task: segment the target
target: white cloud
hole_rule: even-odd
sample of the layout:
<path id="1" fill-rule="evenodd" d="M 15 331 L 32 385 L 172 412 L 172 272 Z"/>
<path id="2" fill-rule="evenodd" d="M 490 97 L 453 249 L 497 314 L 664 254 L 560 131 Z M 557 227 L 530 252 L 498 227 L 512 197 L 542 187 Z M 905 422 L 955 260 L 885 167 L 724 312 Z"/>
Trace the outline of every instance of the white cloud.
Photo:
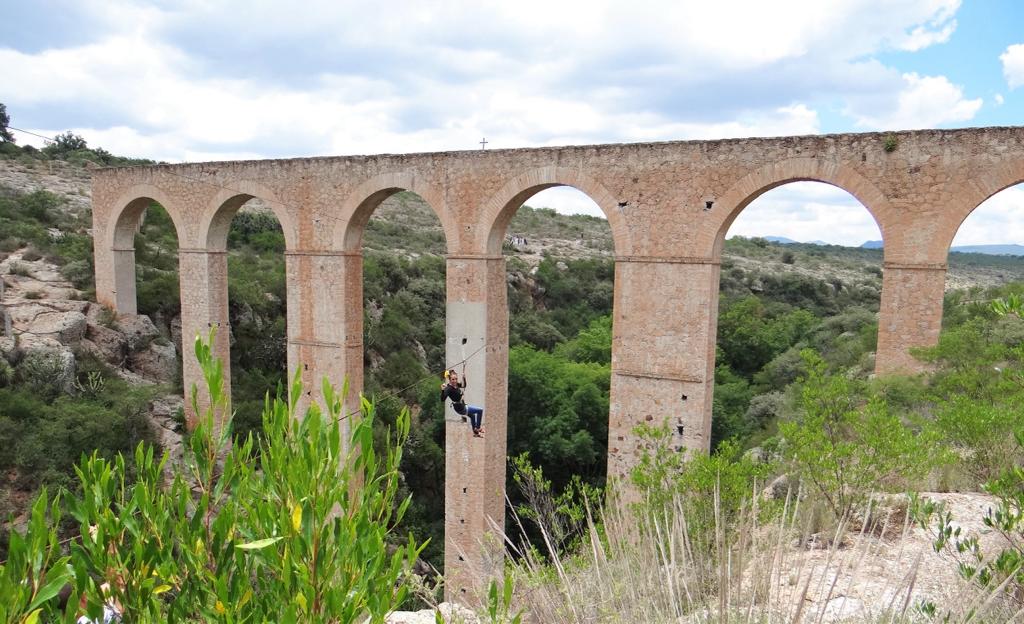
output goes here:
<path id="1" fill-rule="evenodd" d="M 1003 95 L 998 93 L 994 95 L 993 99 L 996 106 L 1001 106 L 1004 104 L 1005 100 Z"/>
<path id="2" fill-rule="evenodd" d="M 572 187 L 556 187 L 539 192 L 526 200 L 525 204 L 534 207 L 552 208 L 564 214 L 584 214 L 603 218 L 605 215 L 598 205 L 586 194 Z"/>
<path id="3" fill-rule="evenodd" d="M 125 1 L 111 5 L 97 0 L 82 9 L 99 13 L 105 28 L 94 43 L 33 53 L 0 48 L 0 80 L 5 86 L 4 99 L 17 122 L 20 110 L 64 108 L 67 117 L 31 122 L 36 127 L 75 128 L 91 142 L 116 152 L 173 161 L 220 155 L 283 156 L 472 149 L 483 135 L 495 147 L 816 133 L 821 130 L 816 101 L 890 92 L 899 75 L 869 58 L 884 50 L 916 50 L 948 39 L 960 0 L 891 0 L 881 7 L 874 0 L 836 0 L 825 5 L 794 0 L 758 4 L 740 0 L 624 4 L 611 0 L 417 3 L 410 1 L 371 6 L 322 0 L 295 11 L 271 2 L 188 2 L 153 6 Z M 886 117 L 862 112 L 858 119 L 931 125 L 936 116 L 912 101 Z M 942 119 L 965 115 L 974 103 L 958 95 Z"/>
<path id="4" fill-rule="evenodd" d="M 902 77 L 902 88 L 894 98 L 887 98 L 882 105 L 869 112 L 849 111 L 855 118 L 858 126 L 876 129 L 911 129 L 931 127 L 951 122 L 961 122 L 971 120 L 982 106 L 982 99 L 965 99 L 962 87 L 953 84 L 944 76 L 921 76 L 915 73 L 904 73 Z"/>
<path id="5" fill-rule="evenodd" d="M 880 240 L 881 236 L 877 224 L 868 210 L 846 191 L 824 183 L 816 182 L 793 182 L 768 191 L 752 201 L 734 221 L 726 235 L 730 238 L 737 235 L 749 237 L 780 236 L 801 242 L 821 241 L 832 244 L 858 246 L 869 240 Z"/>
<path id="6" fill-rule="evenodd" d="M 1024 85 L 1024 44 L 1015 44 L 1009 46 L 1000 57 L 1003 67 L 1003 72 L 1008 84 L 1011 89 Z"/>
<path id="7" fill-rule="evenodd" d="M 966 218 L 954 238 L 953 246 L 985 244 L 1024 244 L 1024 183 L 997 193 L 981 204 Z"/>

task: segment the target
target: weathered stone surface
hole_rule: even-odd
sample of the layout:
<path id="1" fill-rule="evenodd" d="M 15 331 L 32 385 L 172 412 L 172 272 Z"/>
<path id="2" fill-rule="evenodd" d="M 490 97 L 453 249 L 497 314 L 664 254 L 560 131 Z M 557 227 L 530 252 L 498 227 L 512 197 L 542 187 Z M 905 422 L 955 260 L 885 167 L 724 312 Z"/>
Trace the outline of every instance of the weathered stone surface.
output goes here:
<path id="1" fill-rule="evenodd" d="M 32 321 L 24 327 L 23 331 L 39 336 L 49 336 L 64 344 L 73 344 L 85 337 L 87 326 L 85 314 L 76 311 L 70 312 L 62 312 L 50 311 L 40 313 L 34 317 Z"/>
<path id="2" fill-rule="evenodd" d="M 773 479 L 763 490 L 761 495 L 768 500 L 783 500 L 792 495 L 795 496 L 797 492 L 792 483 L 788 475 L 784 474 Z"/>
<path id="3" fill-rule="evenodd" d="M 150 403 L 147 417 L 157 442 L 169 456 L 169 461 L 165 471 L 165 479 L 170 480 L 173 476 L 176 468 L 182 464 L 183 454 L 182 436 L 184 432 L 183 423 L 183 418 L 178 419 L 183 412 L 184 399 L 180 396 L 174 395 L 168 395 L 154 400 Z"/>
<path id="4" fill-rule="evenodd" d="M 935 344 L 941 324 L 943 289 L 949 245 L 963 219 L 991 194 L 1024 180 L 1024 127 L 1013 127 L 564 147 L 507 150 L 150 166 L 96 171 L 92 182 L 97 298 L 123 315 L 136 313 L 133 239 L 138 220 L 152 200 L 160 201 L 174 220 L 179 239 L 183 336 L 190 337 L 219 328 L 212 350 L 223 362 L 230 382 L 226 242 L 232 216 L 251 197 L 259 197 L 281 222 L 287 249 L 289 372 L 302 367 L 306 380 L 350 381 L 349 409 L 353 409 L 363 381 L 361 235 L 371 214 L 384 198 L 402 188 L 418 193 L 437 213 L 447 240 L 447 360 L 456 363 L 470 355 L 468 400 L 484 407 L 488 436 L 470 440 L 462 423 L 448 423 L 446 474 L 446 589 L 452 597 L 502 567 L 480 544 L 480 537 L 504 517 L 508 335 L 507 279 L 501 249 L 511 217 L 528 196 L 550 186 L 570 185 L 589 195 L 607 216 L 614 240 L 616 268 L 609 440 L 609 476 L 622 477 L 636 461 L 640 446 L 631 432 L 637 423 L 670 418 L 677 449 L 709 449 L 721 249 L 726 232 L 739 213 L 760 194 L 783 183 L 808 179 L 831 184 L 852 193 L 877 219 L 885 244 L 876 369 L 880 373 L 921 368 L 908 349 Z M 201 371 L 191 357 L 184 359 L 185 387 L 201 381 Z M 317 401 L 317 382 L 302 400 Z"/>
<path id="5" fill-rule="evenodd" d="M 478 624 L 480 621 L 476 614 L 466 608 L 454 603 L 443 602 L 435 609 L 429 609 L 412 612 L 397 611 L 389 614 L 386 620 L 387 624 L 436 624 L 435 612 L 439 612 L 443 618 L 443 621 L 462 624 Z"/>
<path id="6" fill-rule="evenodd" d="M 86 337 L 95 348 L 95 353 L 100 359 L 113 366 L 121 366 L 125 361 L 128 345 L 128 341 L 124 334 L 120 332 L 95 322 L 87 322 Z"/>
<path id="7" fill-rule="evenodd" d="M 129 368 L 133 371 L 148 379 L 161 383 L 173 383 L 177 370 L 177 361 L 178 357 L 174 345 L 168 342 L 153 341 L 143 350 L 132 353 L 129 357 Z"/>
<path id="8" fill-rule="evenodd" d="M 123 334 L 127 343 L 127 349 L 131 352 L 139 351 L 144 348 L 151 342 L 160 336 L 159 331 L 149 317 L 144 315 L 130 314 L 119 316 L 114 323 L 114 327 Z"/>

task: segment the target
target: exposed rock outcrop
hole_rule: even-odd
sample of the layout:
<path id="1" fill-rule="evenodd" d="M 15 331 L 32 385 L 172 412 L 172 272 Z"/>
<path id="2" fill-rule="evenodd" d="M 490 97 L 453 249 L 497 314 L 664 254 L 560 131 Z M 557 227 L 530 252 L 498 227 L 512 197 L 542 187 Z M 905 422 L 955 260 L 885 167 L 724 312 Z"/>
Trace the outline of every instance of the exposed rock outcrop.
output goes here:
<path id="1" fill-rule="evenodd" d="M 103 306 L 83 300 L 83 294 L 61 275 L 59 267 L 23 249 L 10 254 L 0 262 L 0 356 L 23 370 L 33 369 L 32 374 L 47 377 L 64 392 L 73 392 L 77 371 L 76 352 L 90 354 L 113 368 L 118 375 L 137 384 L 172 383 L 178 374 L 178 348 L 144 315 L 124 315 L 117 317 Z"/>

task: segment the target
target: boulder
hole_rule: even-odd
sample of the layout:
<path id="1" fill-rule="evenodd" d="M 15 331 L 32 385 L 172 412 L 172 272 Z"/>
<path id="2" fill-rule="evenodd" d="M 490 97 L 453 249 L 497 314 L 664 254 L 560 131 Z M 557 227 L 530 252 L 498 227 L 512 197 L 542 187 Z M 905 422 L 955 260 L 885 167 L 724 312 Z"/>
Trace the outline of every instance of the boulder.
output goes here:
<path id="1" fill-rule="evenodd" d="M 116 368 L 114 371 L 119 378 L 133 385 L 146 386 L 152 386 L 156 384 L 154 382 L 136 373 L 124 368 Z"/>
<path id="2" fill-rule="evenodd" d="M 839 596 L 828 601 L 824 610 L 824 621 L 830 622 L 847 621 L 862 621 L 870 619 L 870 610 L 867 609 L 864 601 L 858 598 L 843 596 Z"/>
<path id="3" fill-rule="evenodd" d="M 415 612 L 396 611 L 388 615 L 385 621 L 388 624 L 435 624 L 436 620 L 435 611 L 440 613 L 444 622 L 457 622 L 465 624 L 479 624 L 480 620 L 471 610 L 458 604 L 445 602 L 438 605 L 437 609 L 428 609 Z"/>
<path id="4" fill-rule="evenodd" d="M 90 350 L 107 363 L 119 367 L 124 361 L 127 353 L 128 341 L 124 334 L 120 332 L 100 324 L 91 321 L 87 323 L 86 338 L 95 348 Z"/>
<path id="5" fill-rule="evenodd" d="M 120 315 L 114 324 L 114 328 L 124 334 L 129 352 L 135 352 L 144 349 L 155 339 L 160 336 L 159 331 L 149 317 L 145 315 Z"/>
<path id="6" fill-rule="evenodd" d="M 77 343 L 85 337 L 87 326 L 86 317 L 82 312 L 74 311 L 64 312 L 50 311 L 37 314 L 22 330 L 37 336 L 49 336 L 65 345 Z"/>
<path id="7" fill-rule="evenodd" d="M 177 351 L 172 343 L 164 341 L 153 341 L 143 350 L 133 353 L 129 357 L 128 368 L 146 378 L 161 383 L 170 383 L 174 381 L 177 371 Z"/>
<path id="8" fill-rule="evenodd" d="M 790 479 L 786 473 L 777 477 L 766 486 L 762 491 L 762 495 L 765 499 L 774 500 L 784 500 L 788 496 L 792 494 L 796 494 L 796 488 L 792 486 Z"/>

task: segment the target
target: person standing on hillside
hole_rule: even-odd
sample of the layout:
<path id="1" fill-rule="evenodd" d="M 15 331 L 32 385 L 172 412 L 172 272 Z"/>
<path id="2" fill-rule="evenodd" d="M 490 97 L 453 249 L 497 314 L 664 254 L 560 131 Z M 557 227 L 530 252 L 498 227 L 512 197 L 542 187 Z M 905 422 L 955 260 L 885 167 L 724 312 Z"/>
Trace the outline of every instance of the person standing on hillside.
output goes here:
<path id="1" fill-rule="evenodd" d="M 445 381 L 442 385 L 441 392 L 441 400 L 451 399 L 453 408 L 456 412 L 464 417 L 469 417 L 474 437 L 482 437 L 483 431 L 482 422 L 483 412 L 482 408 L 466 404 L 463 395 L 463 391 L 466 387 L 465 374 L 460 382 L 456 369 L 451 369 L 444 372 Z"/>

